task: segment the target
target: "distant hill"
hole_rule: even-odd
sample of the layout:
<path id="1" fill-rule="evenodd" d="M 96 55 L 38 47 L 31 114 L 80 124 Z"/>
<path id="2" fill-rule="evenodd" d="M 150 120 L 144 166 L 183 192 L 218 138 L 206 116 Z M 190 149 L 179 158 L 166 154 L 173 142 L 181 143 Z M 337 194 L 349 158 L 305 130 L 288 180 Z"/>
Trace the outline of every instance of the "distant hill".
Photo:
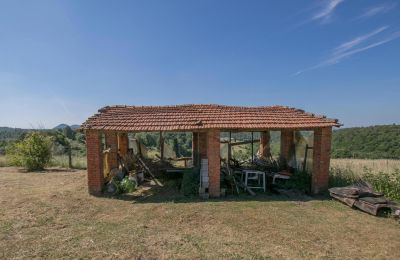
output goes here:
<path id="1" fill-rule="evenodd" d="M 67 127 L 69 127 L 73 130 L 75 130 L 79 128 L 81 126 L 79 125 L 75 125 L 77 124 L 71 125 L 64 124 L 60 124 L 53 128 L 54 129 L 63 129 Z"/>
<path id="2" fill-rule="evenodd" d="M 53 128 L 54 129 L 63 129 L 67 127 L 69 127 L 69 125 L 65 124 L 60 124 Z"/>
<path id="3" fill-rule="evenodd" d="M 0 141 L 4 141 L 13 140 L 19 139 L 22 135 L 33 130 L 29 129 L 13 128 L 9 127 L 0 127 Z"/>
<path id="4" fill-rule="evenodd" d="M 379 125 L 377 126 L 361 127 L 347 128 L 335 130 L 333 131 L 332 150 L 332 158 L 355 158 L 376 159 L 380 158 L 391 159 L 400 159 L 400 125 Z"/>

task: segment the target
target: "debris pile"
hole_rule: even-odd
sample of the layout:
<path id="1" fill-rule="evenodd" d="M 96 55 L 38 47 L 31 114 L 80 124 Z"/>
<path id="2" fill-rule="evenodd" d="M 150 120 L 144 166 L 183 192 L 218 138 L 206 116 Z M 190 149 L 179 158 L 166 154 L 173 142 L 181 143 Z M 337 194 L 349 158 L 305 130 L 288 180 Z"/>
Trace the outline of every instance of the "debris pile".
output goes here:
<path id="1" fill-rule="evenodd" d="M 350 186 L 342 187 L 336 187 L 329 189 L 330 195 L 334 198 L 338 200 L 351 207 L 357 208 L 363 211 L 376 216 L 382 213 L 387 213 L 389 212 L 396 217 L 400 217 L 400 206 L 394 202 L 390 201 L 385 198 L 383 193 L 378 192 L 374 191 L 373 187 L 368 183 L 362 180 L 359 180 Z"/>

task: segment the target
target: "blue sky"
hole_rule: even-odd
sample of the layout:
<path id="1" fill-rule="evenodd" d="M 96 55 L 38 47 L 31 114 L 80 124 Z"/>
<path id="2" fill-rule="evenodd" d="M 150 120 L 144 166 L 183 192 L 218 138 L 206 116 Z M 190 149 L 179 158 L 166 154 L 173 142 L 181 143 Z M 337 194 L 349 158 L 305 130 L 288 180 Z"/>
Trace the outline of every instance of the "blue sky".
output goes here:
<path id="1" fill-rule="evenodd" d="M 137 1 L 72 1 L 8 1 L 0 0 L 0 126 L 25 127 L 52 127 L 60 123 L 79 124 L 103 106 L 117 104 L 140 105 L 157 105 L 199 103 L 214 103 L 232 105 L 288 105 L 338 119 L 348 127 L 378 124 L 400 123 L 400 1 L 389 0 L 265 1 L 204 0 L 158 1 L 147 0 Z"/>

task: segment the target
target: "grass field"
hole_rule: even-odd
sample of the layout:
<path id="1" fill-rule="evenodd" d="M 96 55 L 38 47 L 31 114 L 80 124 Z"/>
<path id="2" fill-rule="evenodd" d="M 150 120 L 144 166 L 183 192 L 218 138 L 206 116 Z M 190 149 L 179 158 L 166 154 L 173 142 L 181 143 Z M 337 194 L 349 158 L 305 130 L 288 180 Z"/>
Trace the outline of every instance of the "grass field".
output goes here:
<path id="1" fill-rule="evenodd" d="M 198 259 L 203 258 L 255 259 L 270 258 L 316 258 L 363 259 L 367 258 L 384 259 L 400 259 L 400 227 L 398 222 L 391 218 L 378 218 L 347 207 L 338 202 L 325 198 L 313 198 L 304 197 L 301 201 L 275 195 L 266 196 L 232 198 L 204 201 L 196 199 L 185 199 L 175 193 L 161 191 L 157 194 L 144 198 L 138 198 L 129 193 L 117 199 L 88 196 L 86 188 L 86 172 L 82 170 L 69 171 L 57 169 L 36 173 L 24 173 L 16 168 L 4 167 L 0 169 L 0 259 L 17 258 L 126 258 L 141 257 L 145 259 L 152 258 Z"/>
<path id="2" fill-rule="evenodd" d="M 363 175 L 365 168 L 371 169 L 372 171 L 377 173 L 380 172 L 391 172 L 396 169 L 400 169 L 400 160 L 380 159 L 371 160 L 365 159 L 331 159 L 331 168 L 347 169 L 358 175 Z"/>

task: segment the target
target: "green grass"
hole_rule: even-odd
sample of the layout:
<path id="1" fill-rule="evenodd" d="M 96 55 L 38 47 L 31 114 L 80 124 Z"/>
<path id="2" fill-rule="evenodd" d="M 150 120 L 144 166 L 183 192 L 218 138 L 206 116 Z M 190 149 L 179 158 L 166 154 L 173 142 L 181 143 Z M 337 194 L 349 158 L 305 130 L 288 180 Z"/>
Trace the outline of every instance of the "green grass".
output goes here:
<path id="1" fill-rule="evenodd" d="M 0 156 L 0 167 L 4 167 L 9 166 L 7 162 L 7 160 L 5 156 L 1 155 Z"/>

